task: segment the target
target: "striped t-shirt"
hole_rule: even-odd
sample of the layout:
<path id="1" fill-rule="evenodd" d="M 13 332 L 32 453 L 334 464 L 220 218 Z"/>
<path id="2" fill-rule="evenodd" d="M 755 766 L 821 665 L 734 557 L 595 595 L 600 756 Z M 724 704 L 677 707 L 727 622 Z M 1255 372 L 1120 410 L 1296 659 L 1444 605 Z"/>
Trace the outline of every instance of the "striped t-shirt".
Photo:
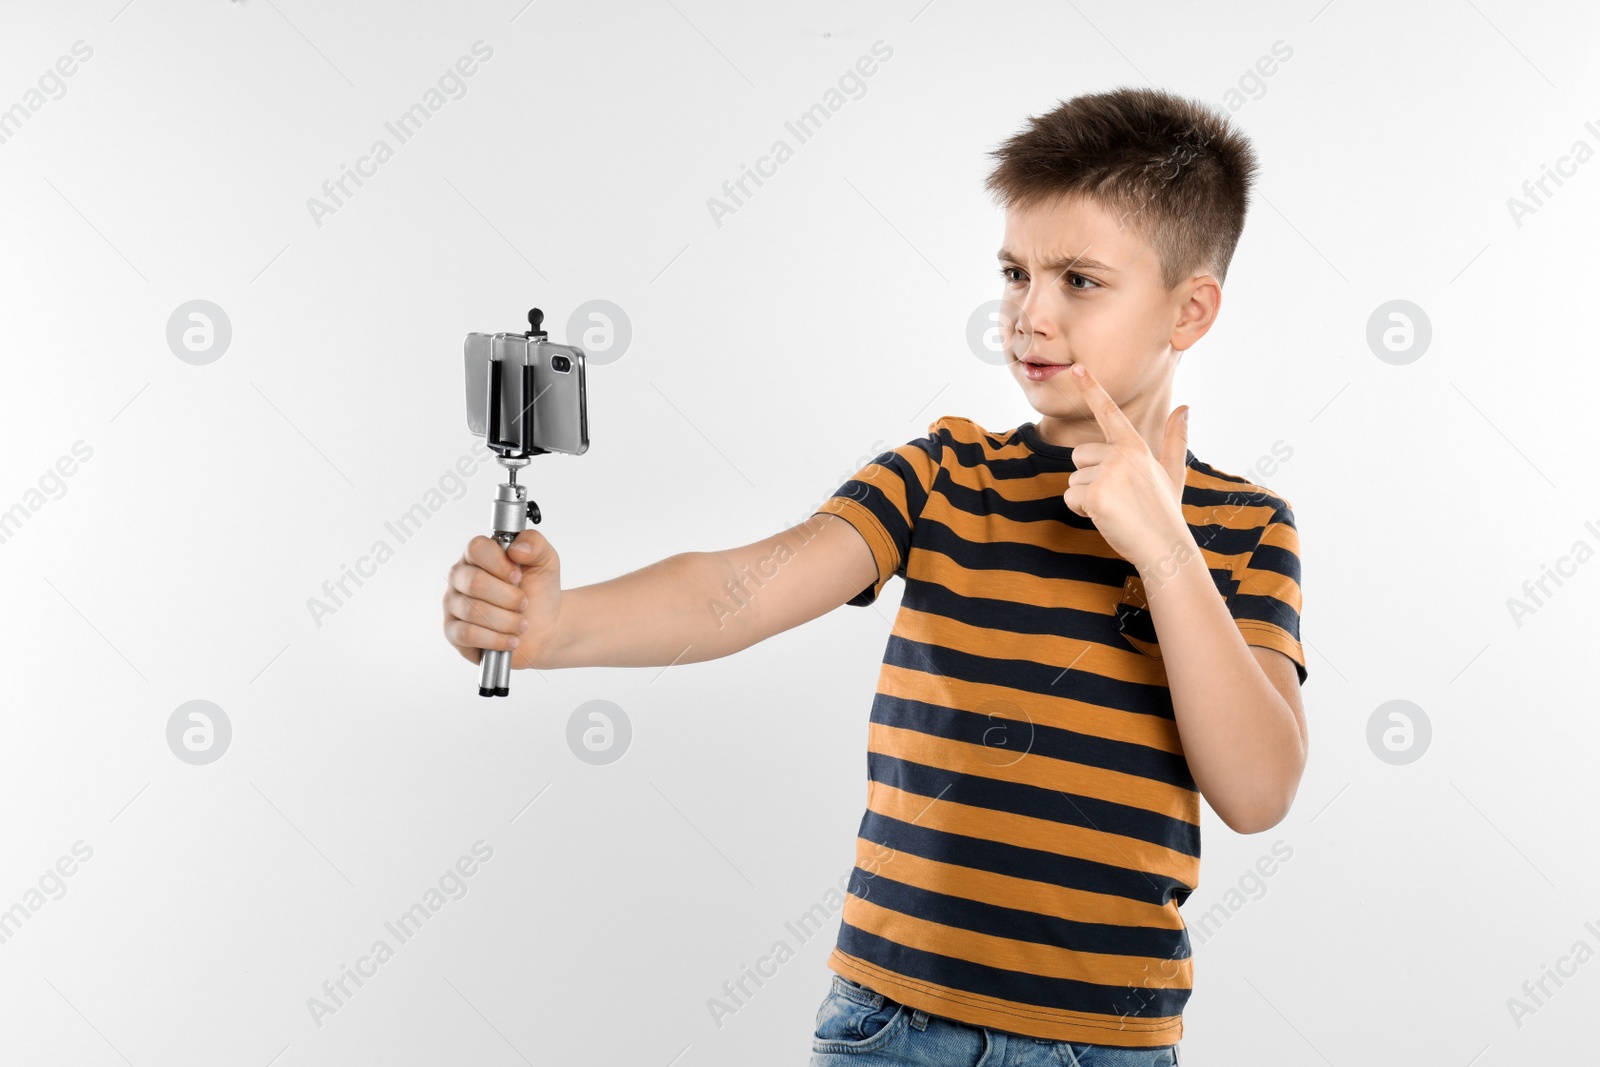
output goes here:
<path id="1" fill-rule="evenodd" d="M 1042 441 L 1033 422 L 993 435 L 968 419 L 946 416 L 929 425 L 930 434 L 875 457 L 817 510 L 840 516 L 861 533 L 877 562 L 878 578 L 848 603 L 869 606 L 894 574 L 906 584 L 886 649 L 870 717 L 867 808 L 858 833 L 855 867 L 829 969 L 915 1008 L 977 1026 L 1061 1041 L 1135 1047 L 1177 1044 L 1192 983 L 1191 947 L 1179 908 L 1198 884 L 1200 796 L 1183 754 L 1164 668 L 1141 578 L 1092 525 L 1064 504 L 1073 449 Z M 1291 656 L 1303 685 L 1298 540 L 1290 503 L 1264 488 L 1200 462 L 1188 451 L 1182 504 L 1185 517 L 1245 642 Z"/>

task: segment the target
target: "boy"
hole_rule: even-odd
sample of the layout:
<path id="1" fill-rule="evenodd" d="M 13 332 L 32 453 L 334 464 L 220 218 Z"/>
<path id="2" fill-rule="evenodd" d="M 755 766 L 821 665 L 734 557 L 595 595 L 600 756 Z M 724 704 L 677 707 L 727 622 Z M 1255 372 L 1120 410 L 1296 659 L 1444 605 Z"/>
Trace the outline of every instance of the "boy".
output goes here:
<path id="1" fill-rule="evenodd" d="M 869 797 L 836 947 L 828 962 L 836 977 L 818 1013 L 812 1063 L 1175 1064 L 1193 969 L 1181 906 L 1198 883 L 1200 795 L 1236 833 L 1261 833 L 1287 814 L 1306 762 L 1298 541 L 1289 501 L 1200 461 L 1187 449 L 1186 406 L 1166 414 L 1177 360 L 1213 325 L 1257 165 L 1251 147 L 1219 113 L 1162 91 L 1124 89 L 1067 100 L 1001 145 L 987 186 L 1005 206 L 1002 335 L 1010 369 L 1040 419 L 997 434 L 954 415 L 860 470 L 804 524 L 740 549 L 676 555 L 611 581 L 562 592 L 556 551 L 536 530 L 523 533 L 507 554 L 478 536 L 449 574 L 445 635 L 473 663 L 485 648 L 512 648 L 515 667 L 663 665 L 725 656 L 840 606 L 871 604 L 893 574 L 906 586 L 881 669 L 869 729 Z M 739 613 L 706 609 L 753 569 L 765 580 Z"/>

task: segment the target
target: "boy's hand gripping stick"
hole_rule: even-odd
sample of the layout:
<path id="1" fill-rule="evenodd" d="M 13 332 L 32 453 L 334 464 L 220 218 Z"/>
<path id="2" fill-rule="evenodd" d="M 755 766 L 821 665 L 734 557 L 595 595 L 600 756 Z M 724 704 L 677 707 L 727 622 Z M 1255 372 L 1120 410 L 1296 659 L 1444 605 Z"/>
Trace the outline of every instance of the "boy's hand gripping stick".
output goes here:
<path id="1" fill-rule="evenodd" d="M 530 457 L 500 455 L 497 461 L 508 469 L 508 481 L 498 485 L 493 516 L 493 539 L 506 551 L 529 522 L 536 524 L 542 519 L 537 504 L 527 497 L 527 488 L 516 483 L 517 470 L 529 462 Z M 511 651 L 485 649 L 482 656 L 479 689 L 479 696 L 508 696 L 511 668 Z M 491 374 L 491 383 L 498 377 Z"/>

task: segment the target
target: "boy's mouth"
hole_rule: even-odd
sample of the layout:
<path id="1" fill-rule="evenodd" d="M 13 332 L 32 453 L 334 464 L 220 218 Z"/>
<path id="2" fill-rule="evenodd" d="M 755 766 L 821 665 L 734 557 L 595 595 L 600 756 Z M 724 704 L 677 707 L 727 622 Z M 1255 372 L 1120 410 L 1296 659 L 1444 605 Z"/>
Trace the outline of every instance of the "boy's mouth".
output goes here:
<path id="1" fill-rule="evenodd" d="M 1071 366 L 1071 363 L 1052 363 L 1047 361 L 1033 360 L 1019 360 L 1029 380 L 1034 381 L 1044 381 L 1063 371 L 1067 367 Z"/>

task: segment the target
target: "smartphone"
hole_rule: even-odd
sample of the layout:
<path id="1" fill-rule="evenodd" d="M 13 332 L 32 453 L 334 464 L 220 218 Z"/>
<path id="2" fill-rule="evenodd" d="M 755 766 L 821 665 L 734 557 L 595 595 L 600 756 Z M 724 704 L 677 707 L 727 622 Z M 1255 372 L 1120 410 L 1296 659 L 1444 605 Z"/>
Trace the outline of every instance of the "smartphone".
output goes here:
<path id="1" fill-rule="evenodd" d="M 492 428 L 499 438 L 488 443 L 527 452 L 557 452 L 579 455 L 588 449 L 585 360 L 581 347 L 555 344 L 518 333 L 468 333 L 464 343 L 467 418 L 470 432 L 488 438 Z M 491 403 L 499 409 L 491 427 Z"/>

